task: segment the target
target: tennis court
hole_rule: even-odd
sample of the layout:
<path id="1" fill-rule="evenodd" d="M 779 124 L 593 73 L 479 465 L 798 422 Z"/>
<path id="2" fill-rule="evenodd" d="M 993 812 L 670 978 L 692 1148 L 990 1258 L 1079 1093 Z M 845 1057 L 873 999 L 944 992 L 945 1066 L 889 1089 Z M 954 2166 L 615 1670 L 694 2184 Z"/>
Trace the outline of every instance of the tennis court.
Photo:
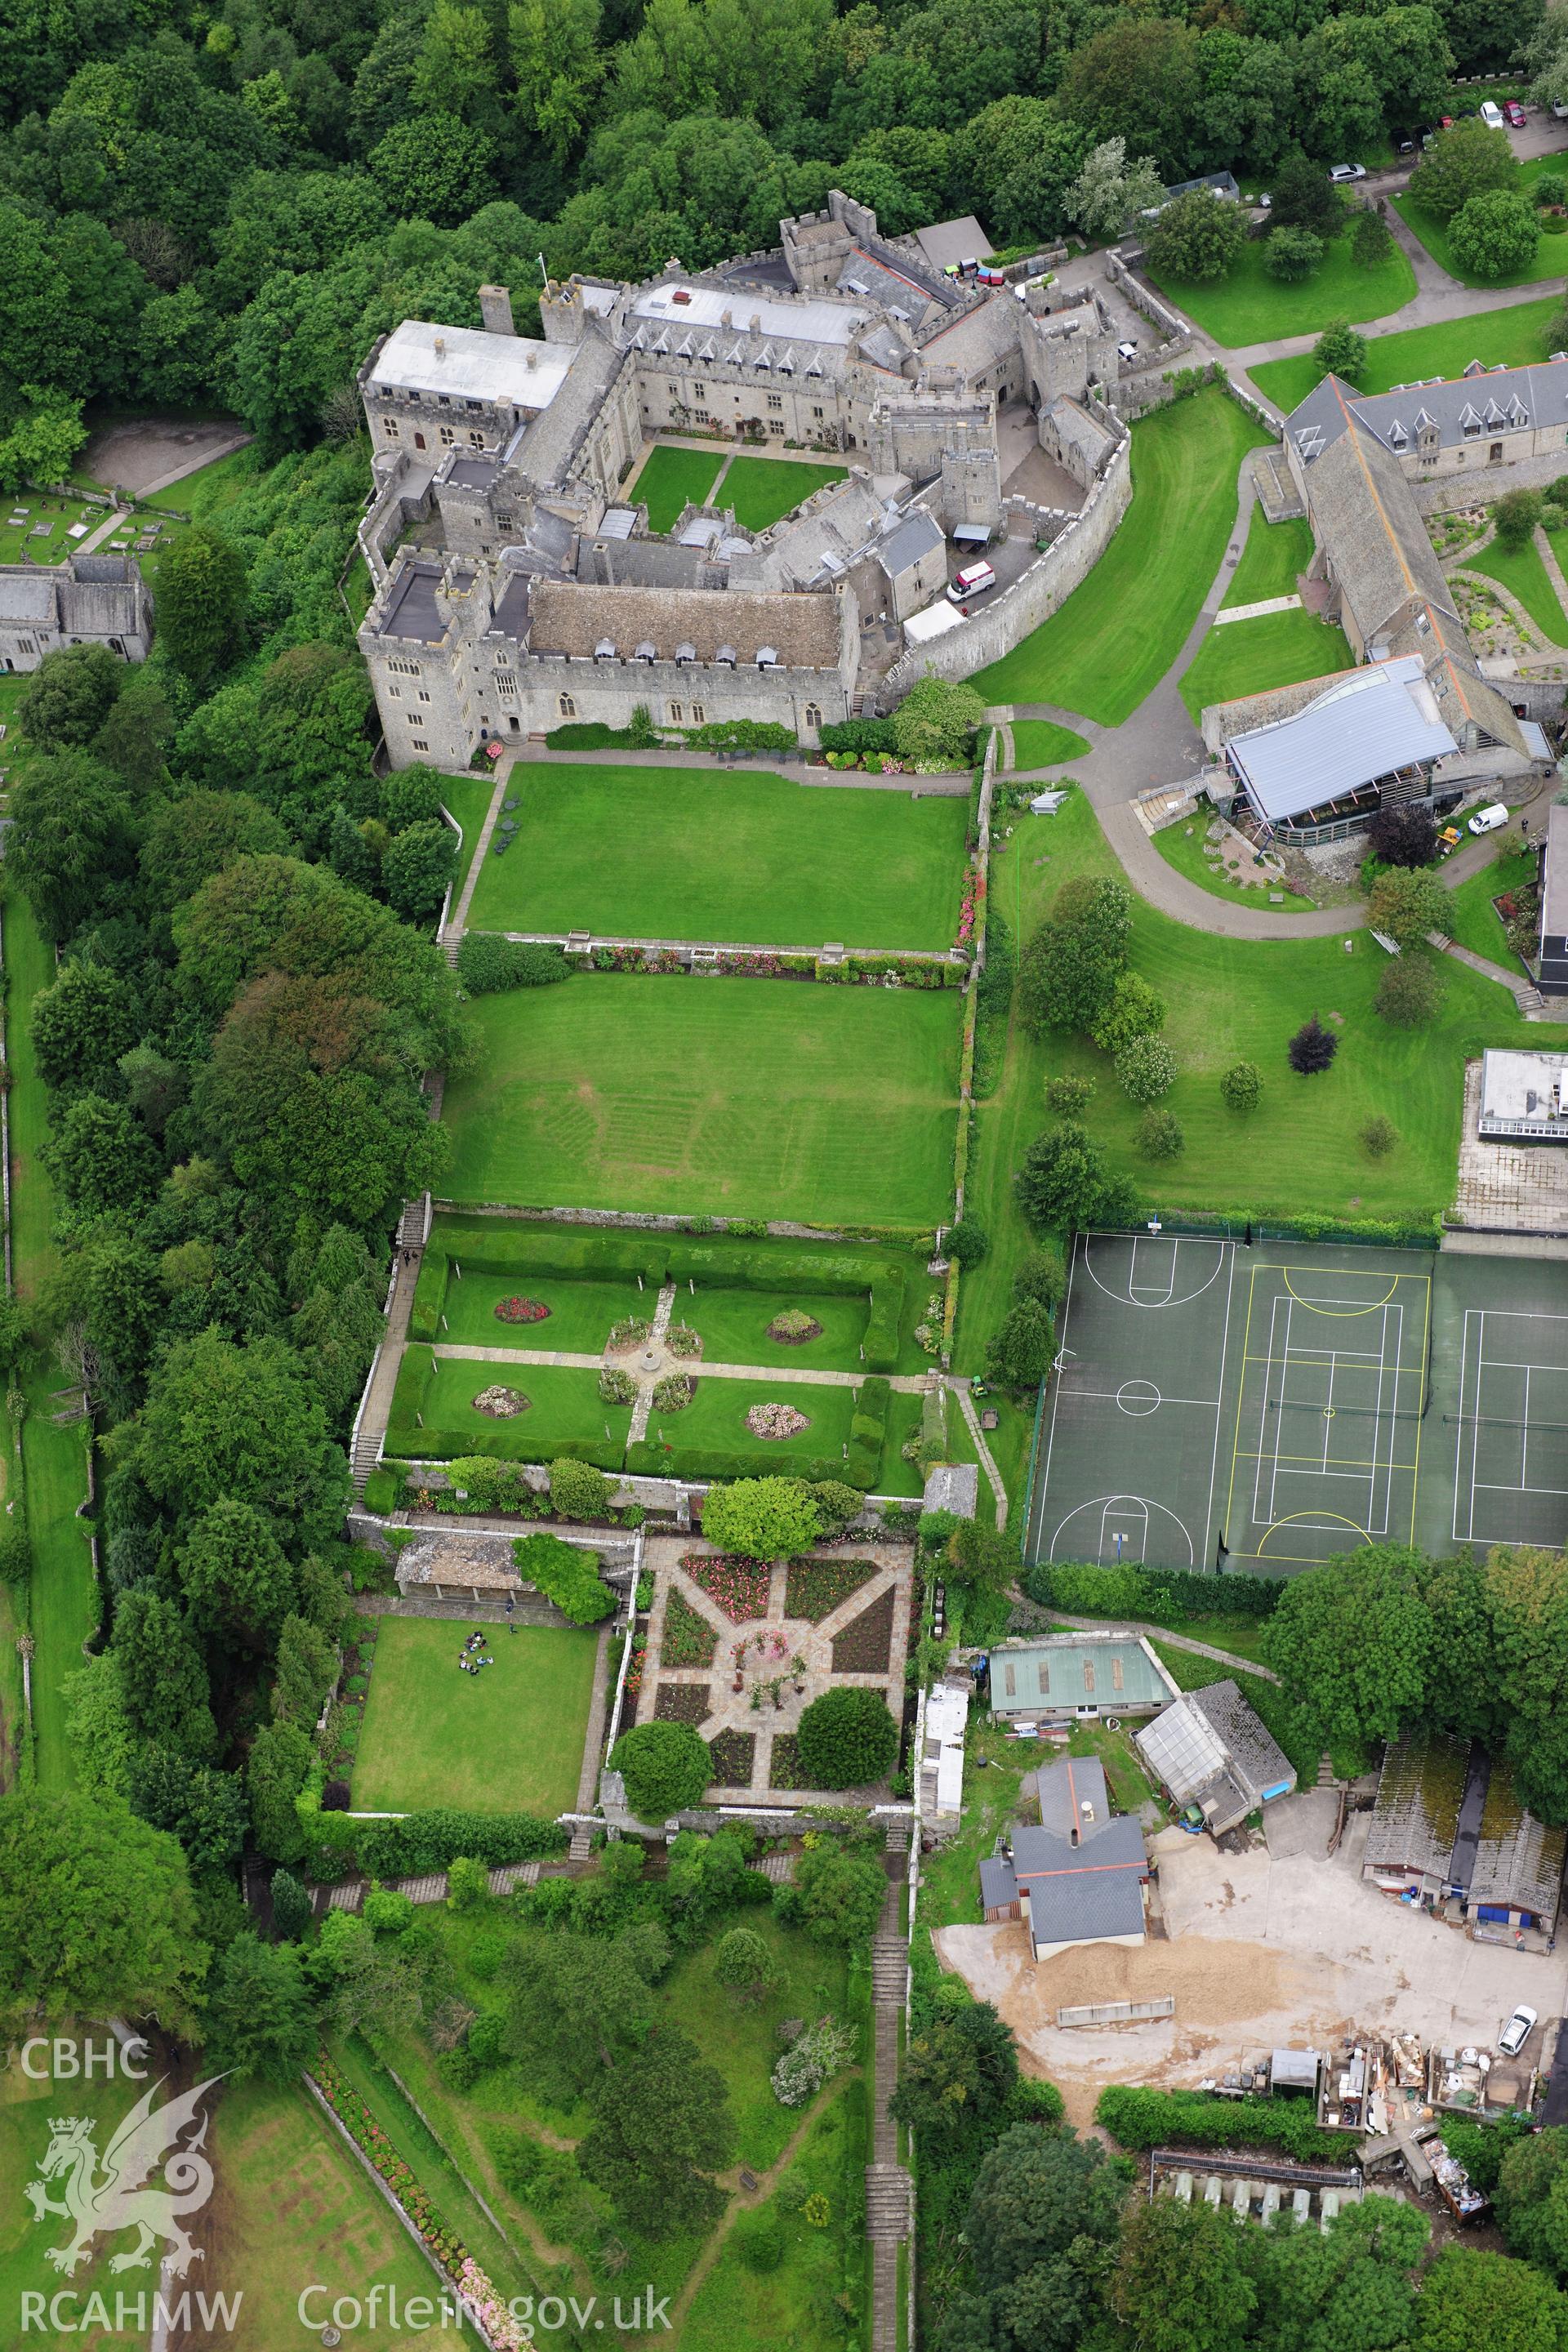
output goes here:
<path id="1" fill-rule="evenodd" d="M 1568 1265 L 1424 1252 L 1223 1240 L 1154 1234 L 1078 1235 L 1043 1420 L 1028 1522 L 1026 1557 L 1289 1574 L 1368 1543 L 1415 1543 L 1440 1554 L 1463 1545 L 1568 1540 Z"/>

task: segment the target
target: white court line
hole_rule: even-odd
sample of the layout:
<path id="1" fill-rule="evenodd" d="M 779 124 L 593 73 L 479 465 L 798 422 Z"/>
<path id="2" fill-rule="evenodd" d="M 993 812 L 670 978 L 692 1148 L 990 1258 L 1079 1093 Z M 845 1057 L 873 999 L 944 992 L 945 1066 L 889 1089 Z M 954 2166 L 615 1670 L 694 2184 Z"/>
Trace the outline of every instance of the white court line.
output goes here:
<path id="1" fill-rule="evenodd" d="M 1134 1235 L 1128 1274 L 1128 1294 L 1130 1303 L 1159 1307 L 1170 1304 L 1174 1294 L 1179 1241 L 1173 1236 L 1170 1243 L 1170 1254 L 1164 1293 L 1161 1295 L 1156 1285 L 1142 1286 L 1137 1281 L 1138 1251 L 1142 1245 L 1146 1251 L 1151 1244 Z"/>
<path id="2" fill-rule="evenodd" d="M 1102 1391 L 1075 1385 L 1069 1388 L 1063 1387 L 1062 1392 L 1074 1399 L 1088 1398 L 1099 1401 L 1119 1402 L 1121 1391 Z M 1194 1398 L 1174 1397 L 1161 1392 L 1159 1404 L 1218 1410 L 1218 1401 Z M 1134 1418 L 1151 1417 L 1147 1415 L 1133 1415 Z"/>
<path id="3" fill-rule="evenodd" d="M 1521 1485 L 1490 1480 L 1477 1482 L 1477 1491 L 1481 1492 L 1552 1496 L 1568 1494 L 1568 1487 Z M 1519 1538 L 1511 1537 L 1500 1540 L 1513 1541 Z"/>
<path id="4" fill-rule="evenodd" d="M 1520 1486 L 1522 1491 L 1529 1488 L 1529 1471 L 1528 1454 L 1530 1433 L 1530 1415 L 1531 1368 L 1526 1367 L 1524 1374 L 1523 1393 L 1521 1434 L 1521 1469 Z"/>
<path id="5" fill-rule="evenodd" d="M 1123 1241 L 1131 1238 L 1125 1234 L 1079 1235 L 1078 1240 L 1082 1248 L 1081 1264 L 1090 1281 L 1108 1298 L 1117 1305 L 1129 1305 L 1145 1311 L 1157 1311 L 1161 1305 L 1184 1306 L 1197 1301 L 1215 1281 L 1225 1261 L 1223 1253 L 1235 1250 L 1232 1243 L 1211 1242 L 1194 1236 L 1178 1237 L 1175 1244 L 1178 1254 L 1184 1239 L 1190 1255 L 1194 1249 L 1216 1252 L 1213 1267 L 1195 1290 L 1161 1301 L 1147 1302 L 1131 1296 L 1131 1285 L 1126 1292 L 1111 1289 L 1097 1274 L 1089 1255 L 1089 1245 L 1093 1240 Z M 1074 1279 L 1079 1260 L 1075 1253 Z M 1131 1237 L 1135 1248 L 1138 1237 Z"/>
<path id="6" fill-rule="evenodd" d="M 1052 1394 L 1052 1411 L 1046 1458 L 1041 1469 L 1034 1507 L 1036 1549 L 1043 1533 L 1044 1509 L 1048 1490 L 1058 1413 L 1062 1391 L 1061 1377 L 1058 1372 Z M 1073 1295 L 1080 1255 L 1087 1252 L 1087 1237 L 1079 1234 L 1076 1238 L 1067 1296 L 1063 1303 L 1062 1321 L 1058 1333 L 1058 1353 L 1065 1348 L 1071 1312 Z"/>
<path id="7" fill-rule="evenodd" d="M 1568 1364 L 1557 1365 L 1498 1358 L 1486 1358 L 1482 1370 L 1500 1369 L 1518 1370 L 1529 1373 L 1545 1373 L 1549 1375 L 1568 1375 Z"/>
<path id="8" fill-rule="evenodd" d="M 1452 1533 L 1455 1541 L 1473 1541 L 1474 1514 L 1474 1464 L 1472 1459 L 1468 1531 L 1462 1535 L 1459 1525 L 1463 1454 L 1467 1424 L 1465 1414 L 1465 1397 L 1468 1369 L 1470 1317 L 1473 1310 L 1466 1308 L 1463 1326 L 1454 1469 Z"/>
<path id="9" fill-rule="evenodd" d="M 1382 1346 L 1380 1350 L 1371 1454 L 1373 1466 L 1368 1475 L 1367 1533 L 1387 1536 L 1392 1502 L 1393 1457 L 1397 1432 L 1398 1387 L 1402 1366 L 1403 1333 L 1403 1306 L 1396 1301 L 1385 1303 L 1383 1311 Z M 1384 1391 L 1388 1371 L 1387 1344 L 1391 1314 L 1394 1319 L 1394 1346 L 1392 1361 L 1394 1393 L 1390 1408 L 1388 1478 L 1383 1489 L 1381 1519 L 1378 1516 L 1378 1469 L 1384 1419 Z"/>
<path id="10" fill-rule="evenodd" d="M 1230 1260 L 1222 1337 L 1222 1346 L 1217 1386 L 1219 1394 L 1215 1409 L 1215 1437 L 1204 1538 L 1204 1547 L 1199 1564 L 1206 1568 L 1210 1557 L 1209 1545 L 1212 1531 L 1225 1391 L 1225 1375 L 1232 1306 L 1236 1255 L 1234 1244 L 1226 1244 Z"/>

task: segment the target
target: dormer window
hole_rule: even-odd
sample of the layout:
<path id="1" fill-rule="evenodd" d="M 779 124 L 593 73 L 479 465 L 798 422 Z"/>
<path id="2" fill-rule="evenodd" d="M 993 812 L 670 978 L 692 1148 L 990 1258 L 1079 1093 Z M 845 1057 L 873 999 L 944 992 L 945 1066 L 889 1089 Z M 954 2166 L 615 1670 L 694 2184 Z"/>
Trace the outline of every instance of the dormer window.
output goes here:
<path id="1" fill-rule="evenodd" d="M 755 658 L 756 666 L 760 670 L 779 666 L 779 658 L 776 649 L 767 646 L 763 646 L 758 649 Z"/>

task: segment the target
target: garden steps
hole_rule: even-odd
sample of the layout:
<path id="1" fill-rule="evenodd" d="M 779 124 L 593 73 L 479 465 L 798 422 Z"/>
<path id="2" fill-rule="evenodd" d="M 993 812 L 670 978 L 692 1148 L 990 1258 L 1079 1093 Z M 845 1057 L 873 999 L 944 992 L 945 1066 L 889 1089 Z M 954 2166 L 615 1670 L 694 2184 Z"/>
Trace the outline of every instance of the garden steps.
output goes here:
<path id="1" fill-rule="evenodd" d="M 912 2182 L 907 2168 L 895 2163 L 875 2163 L 867 2169 L 867 2234 L 873 2242 L 887 2241 L 894 2243 L 910 2236 L 912 2224 Z"/>
<path id="2" fill-rule="evenodd" d="M 889 2002 L 901 2011 L 905 1997 L 908 1966 L 907 1947 L 901 1934 L 884 1935 L 879 1932 L 872 1942 L 872 1991 L 874 2003 Z"/>

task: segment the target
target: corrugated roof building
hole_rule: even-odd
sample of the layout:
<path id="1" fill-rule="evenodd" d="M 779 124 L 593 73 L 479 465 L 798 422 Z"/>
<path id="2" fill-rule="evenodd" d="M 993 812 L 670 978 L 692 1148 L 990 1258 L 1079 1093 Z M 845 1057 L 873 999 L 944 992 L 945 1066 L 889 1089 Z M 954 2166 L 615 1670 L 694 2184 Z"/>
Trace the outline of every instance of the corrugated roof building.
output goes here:
<path id="1" fill-rule="evenodd" d="M 1178 1696 L 1177 1688 L 1143 1637 L 1126 1630 L 1109 1629 L 1005 1642 L 988 1653 L 992 1713 L 1005 1721 L 1060 1719 L 1070 1717 L 1152 1713 Z"/>
<path id="2" fill-rule="evenodd" d="M 1224 1833 L 1266 1802 L 1295 1790 L 1297 1772 L 1233 1680 L 1227 1678 L 1179 1696 L 1164 1712 L 1134 1735 L 1134 1742 L 1148 1767 L 1178 1806 L 1198 1805 L 1212 1832 Z"/>

